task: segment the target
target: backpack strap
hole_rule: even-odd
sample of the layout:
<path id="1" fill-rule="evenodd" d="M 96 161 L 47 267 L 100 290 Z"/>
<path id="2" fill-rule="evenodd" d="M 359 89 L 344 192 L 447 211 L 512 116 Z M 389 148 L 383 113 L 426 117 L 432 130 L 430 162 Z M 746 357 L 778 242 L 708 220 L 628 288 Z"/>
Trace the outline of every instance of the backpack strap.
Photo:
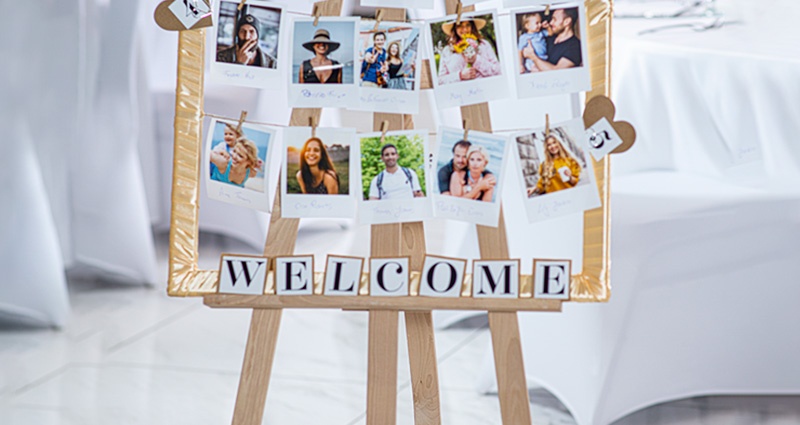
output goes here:
<path id="1" fill-rule="evenodd" d="M 378 175 L 377 177 L 377 181 L 376 183 L 378 191 L 378 200 L 382 199 L 383 191 L 382 185 L 385 171 L 381 171 Z"/>

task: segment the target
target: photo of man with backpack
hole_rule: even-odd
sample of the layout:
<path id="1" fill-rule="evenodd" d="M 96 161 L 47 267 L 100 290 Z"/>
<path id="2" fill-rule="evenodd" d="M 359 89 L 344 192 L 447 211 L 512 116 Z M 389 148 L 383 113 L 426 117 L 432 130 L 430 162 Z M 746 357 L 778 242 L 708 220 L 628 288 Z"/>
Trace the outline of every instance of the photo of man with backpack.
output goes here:
<path id="1" fill-rule="evenodd" d="M 393 144 L 389 143 L 381 147 L 381 160 L 384 164 L 384 170 L 378 173 L 372 180 L 370 184 L 369 195 L 369 200 L 396 200 L 411 199 L 425 196 L 422 190 L 419 178 L 414 170 L 404 167 L 398 165 L 399 156 L 397 147 Z"/>

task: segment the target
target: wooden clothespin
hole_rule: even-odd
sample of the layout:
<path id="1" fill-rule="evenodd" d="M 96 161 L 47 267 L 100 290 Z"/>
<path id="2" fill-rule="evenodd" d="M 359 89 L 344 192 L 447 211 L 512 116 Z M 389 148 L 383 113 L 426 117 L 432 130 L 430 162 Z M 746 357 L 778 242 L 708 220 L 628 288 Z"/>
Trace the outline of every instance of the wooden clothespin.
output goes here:
<path id="1" fill-rule="evenodd" d="M 545 8 L 544 14 L 545 16 L 549 16 L 551 11 L 551 5 L 549 4 L 547 4 Z"/>
<path id="2" fill-rule="evenodd" d="M 319 6 L 318 3 L 314 3 L 313 9 L 312 12 L 312 16 L 314 17 L 313 26 L 317 27 L 321 15 L 321 11 Z"/>
<path id="3" fill-rule="evenodd" d="M 463 136 L 462 140 L 463 140 L 467 141 L 468 139 L 469 128 L 467 119 L 464 119 L 463 122 L 463 130 L 464 128 Z"/>
<path id="4" fill-rule="evenodd" d="M 549 138 L 550 132 L 550 121 L 549 114 L 546 114 L 545 134 L 545 138 L 546 140 L 548 136 Z"/>
<path id="5" fill-rule="evenodd" d="M 248 114 L 248 112 L 243 110 L 240 115 L 236 129 L 236 131 L 240 134 L 242 134 L 242 128 L 243 124 L 245 121 Z"/>
<path id="6" fill-rule="evenodd" d="M 377 9 L 376 16 L 376 21 L 373 30 L 374 32 L 378 30 L 384 14 L 384 10 L 382 9 Z"/>
<path id="7" fill-rule="evenodd" d="M 461 19 L 463 10 L 463 6 L 461 0 L 459 0 L 459 1 L 456 8 L 457 19 L 456 20 L 455 26 L 457 26 L 461 23 Z M 453 29 L 453 32 L 455 32 L 455 29 Z"/>
<path id="8" fill-rule="evenodd" d="M 389 125 L 389 121 L 386 120 L 381 123 L 381 130 L 380 143 L 384 145 L 385 141 L 386 134 L 388 130 Z"/>
<path id="9" fill-rule="evenodd" d="M 315 123 L 314 117 L 309 117 L 309 125 L 311 128 L 311 136 L 312 138 L 316 138 L 316 127 L 317 127 Z"/>
<path id="10" fill-rule="evenodd" d="M 239 12 L 240 11 L 244 8 L 244 7 L 247 0 L 240 0 L 240 2 L 237 8 Z"/>

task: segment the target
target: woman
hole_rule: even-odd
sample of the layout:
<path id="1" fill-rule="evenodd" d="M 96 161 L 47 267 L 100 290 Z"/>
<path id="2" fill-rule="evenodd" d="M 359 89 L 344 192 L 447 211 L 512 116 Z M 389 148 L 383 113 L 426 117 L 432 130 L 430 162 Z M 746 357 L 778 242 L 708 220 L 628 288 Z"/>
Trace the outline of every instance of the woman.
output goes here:
<path id="1" fill-rule="evenodd" d="M 448 45 L 440 52 L 441 56 L 439 62 L 438 80 L 440 85 L 456 82 L 501 75 L 501 67 L 496 54 L 491 44 L 482 37 L 480 31 L 486 24 L 485 19 L 475 18 L 462 18 L 461 22 L 456 26 L 455 21 L 442 24 L 442 31 L 449 36 Z"/>
<path id="2" fill-rule="evenodd" d="M 464 171 L 457 171 L 452 174 L 450 184 L 450 191 L 452 196 L 481 201 L 486 202 L 492 202 L 496 180 L 491 172 L 487 171 L 486 168 L 489 162 L 489 156 L 487 150 L 481 146 L 471 145 L 467 153 L 467 169 Z"/>
<path id="3" fill-rule="evenodd" d="M 296 177 L 303 194 L 339 194 L 339 179 L 332 162 L 322 141 L 319 138 L 313 137 L 306 141 L 300 153 L 300 170 L 296 173 Z"/>
<path id="4" fill-rule="evenodd" d="M 252 170 L 256 169 L 259 161 L 258 154 L 258 149 L 254 142 L 245 138 L 239 138 L 236 143 L 230 154 L 226 152 L 211 152 L 211 162 L 217 167 L 212 173 L 211 179 L 214 180 L 235 185 L 243 188 L 249 177 Z"/>
<path id="5" fill-rule="evenodd" d="M 544 155 L 545 159 L 539 166 L 539 178 L 536 187 L 528 188 L 527 193 L 529 197 L 537 195 L 550 193 L 574 187 L 579 181 L 581 168 L 577 161 L 571 157 L 558 139 L 553 135 L 548 135 L 545 140 L 545 151 Z"/>
<path id="6" fill-rule="evenodd" d="M 396 40 L 389 45 L 388 51 L 388 57 L 387 61 L 388 65 L 388 72 L 389 76 L 388 87 L 390 89 L 407 90 L 406 80 L 405 79 L 406 75 L 399 73 L 405 62 L 400 57 L 400 41 Z"/>
<path id="7" fill-rule="evenodd" d="M 329 59 L 328 55 L 339 48 L 340 43 L 331 41 L 329 32 L 324 29 L 318 29 L 311 41 L 303 43 L 303 47 L 316 55 L 312 58 L 301 63 L 299 74 L 299 84 L 342 84 L 342 65 L 335 60 Z"/>

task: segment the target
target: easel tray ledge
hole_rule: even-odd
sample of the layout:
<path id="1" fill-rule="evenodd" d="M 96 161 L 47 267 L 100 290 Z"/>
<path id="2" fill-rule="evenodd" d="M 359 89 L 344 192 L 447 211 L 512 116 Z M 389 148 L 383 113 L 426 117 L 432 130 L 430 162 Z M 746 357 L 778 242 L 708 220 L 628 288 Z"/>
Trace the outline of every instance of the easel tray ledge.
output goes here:
<path id="1" fill-rule="evenodd" d="M 209 307 L 216 308 L 279 309 L 328 309 L 361 310 L 418 311 L 445 310 L 464 310 L 506 312 L 527 311 L 562 312 L 562 300 L 524 298 L 506 299 L 442 298 L 418 296 L 384 297 L 370 296 L 336 297 L 316 295 L 247 295 L 225 294 L 210 294 L 204 296 L 204 304 Z"/>

